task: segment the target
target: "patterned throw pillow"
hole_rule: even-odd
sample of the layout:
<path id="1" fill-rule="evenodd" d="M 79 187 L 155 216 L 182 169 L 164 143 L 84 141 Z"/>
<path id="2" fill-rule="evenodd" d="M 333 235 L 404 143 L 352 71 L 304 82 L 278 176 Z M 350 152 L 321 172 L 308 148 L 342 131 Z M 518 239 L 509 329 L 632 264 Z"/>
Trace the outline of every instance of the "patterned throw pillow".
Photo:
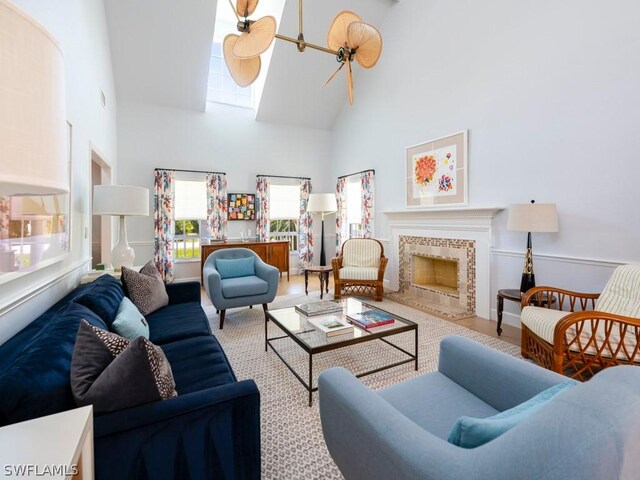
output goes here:
<path id="1" fill-rule="evenodd" d="M 145 316 L 167 305 L 169 300 L 165 285 L 160 274 L 151 260 L 139 272 L 122 266 L 122 274 L 121 278 L 129 297 L 141 314 Z"/>
<path id="2" fill-rule="evenodd" d="M 130 341 L 120 336 L 93 326 L 83 320 L 78 331 L 71 364 L 71 386 L 73 395 L 77 405 L 82 406 L 92 404 L 96 413 L 109 412 L 128 408 L 147 403 L 170 398 L 176 396 L 175 383 L 170 366 L 161 348 L 155 345 L 142 336 Z"/>

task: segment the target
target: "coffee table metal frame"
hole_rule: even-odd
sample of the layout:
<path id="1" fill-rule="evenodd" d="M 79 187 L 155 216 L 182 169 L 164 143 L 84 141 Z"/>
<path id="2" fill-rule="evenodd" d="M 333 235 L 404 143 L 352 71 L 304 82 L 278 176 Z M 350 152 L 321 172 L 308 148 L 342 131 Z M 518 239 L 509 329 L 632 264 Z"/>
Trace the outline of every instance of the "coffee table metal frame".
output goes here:
<path id="1" fill-rule="evenodd" d="M 373 331 L 363 330 L 367 335 L 356 337 L 347 336 L 342 342 L 338 339 L 334 342 L 314 347 L 308 345 L 293 332 L 280 323 L 273 314 L 283 309 L 265 312 L 265 352 L 269 346 L 278 357 L 308 391 L 309 399 L 309 406 L 312 406 L 314 392 L 318 390 L 318 386 L 313 386 L 313 355 L 335 350 L 353 345 L 376 340 L 380 340 L 408 356 L 407 359 L 354 375 L 358 378 L 409 363 L 414 362 L 414 369 L 418 371 L 418 324 L 403 318 L 399 320 L 404 324 L 392 329 L 387 329 L 376 331 L 375 327 Z M 272 341 L 290 338 L 308 354 L 308 381 L 302 378 L 284 358 L 273 345 Z M 414 331 L 414 354 L 392 343 L 384 337 Z M 268 320 L 273 321 L 286 335 L 268 338 Z M 398 317 L 396 315 L 366 303 L 367 306 Z M 313 328 L 309 326 L 310 330 L 301 333 L 311 332 Z M 360 328 L 354 325 L 354 329 Z"/>

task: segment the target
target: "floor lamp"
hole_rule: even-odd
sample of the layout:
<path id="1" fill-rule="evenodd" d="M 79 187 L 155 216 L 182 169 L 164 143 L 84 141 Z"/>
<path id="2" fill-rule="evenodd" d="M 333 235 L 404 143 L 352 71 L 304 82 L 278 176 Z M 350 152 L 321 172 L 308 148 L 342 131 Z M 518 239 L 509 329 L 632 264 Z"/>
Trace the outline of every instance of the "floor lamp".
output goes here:
<path id="1" fill-rule="evenodd" d="M 337 212 L 337 204 L 336 195 L 332 193 L 324 193 L 322 194 L 310 194 L 307 210 L 310 213 L 317 213 L 321 215 L 322 226 L 321 233 L 320 264 L 320 266 L 326 266 L 326 260 L 324 246 L 324 221 L 325 215 L 328 215 Z"/>
<path id="2" fill-rule="evenodd" d="M 118 216 L 120 220 L 119 229 L 119 241 L 113 249 L 111 256 L 111 262 L 115 271 L 120 271 L 122 266 L 133 268 L 135 257 L 133 248 L 127 242 L 125 216 L 149 216 L 149 190 L 141 187 L 114 185 L 94 185 L 93 210 L 93 215 L 105 215 Z"/>
<path id="3" fill-rule="evenodd" d="M 556 204 L 538 204 L 533 200 L 528 204 L 515 204 L 510 206 L 508 217 L 508 230 L 512 231 L 527 232 L 527 247 L 525 257 L 525 261 L 522 276 L 520 290 L 523 293 L 535 286 L 535 276 L 533 266 L 532 247 L 531 232 L 559 232 L 559 226 Z"/>

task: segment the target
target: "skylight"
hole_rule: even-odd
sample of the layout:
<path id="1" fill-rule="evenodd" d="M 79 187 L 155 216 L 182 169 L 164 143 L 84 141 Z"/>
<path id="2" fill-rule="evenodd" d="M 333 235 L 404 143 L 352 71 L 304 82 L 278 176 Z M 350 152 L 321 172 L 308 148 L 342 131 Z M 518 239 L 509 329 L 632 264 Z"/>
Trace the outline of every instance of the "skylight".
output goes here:
<path id="1" fill-rule="evenodd" d="M 273 45 L 261 56 L 262 62 L 261 73 L 254 84 L 246 88 L 239 87 L 235 84 L 227 68 L 222 52 L 222 43 L 227 34 L 231 33 L 238 34 L 236 25 L 237 21 L 232 8 L 228 0 L 218 0 L 217 8 L 208 84 L 207 101 L 254 109 L 259 104 L 273 51 Z M 251 19 L 255 19 L 268 15 L 274 16 L 279 25 L 286 0 L 263 0 L 259 4 Z"/>

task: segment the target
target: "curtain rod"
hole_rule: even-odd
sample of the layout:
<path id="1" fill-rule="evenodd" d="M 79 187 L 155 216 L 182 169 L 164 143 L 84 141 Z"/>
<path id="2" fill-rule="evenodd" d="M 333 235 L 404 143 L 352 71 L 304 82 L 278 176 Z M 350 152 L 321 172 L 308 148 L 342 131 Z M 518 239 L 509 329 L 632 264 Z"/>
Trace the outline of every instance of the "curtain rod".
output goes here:
<path id="1" fill-rule="evenodd" d="M 261 177 L 278 178 L 294 179 L 307 180 L 311 180 L 311 178 L 309 177 L 304 177 L 286 176 L 270 175 L 258 174 L 257 177 Z"/>
<path id="2" fill-rule="evenodd" d="M 364 173 L 372 171 L 375 175 L 375 169 L 369 169 L 358 172 L 356 172 L 351 174 L 340 176 L 337 178 L 339 179 L 348 177 Z"/>
<path id="3" fill-rule="evenodd" d="M 217 172 L 209 171 L 189 170 L 182 169 L 162 168 L 155 168 L 154 171 L 161 170 L 168 170 L 176 172 L 200 173 L 209 174 L 219 174 L 226 175 L 226 172 Z"/>

